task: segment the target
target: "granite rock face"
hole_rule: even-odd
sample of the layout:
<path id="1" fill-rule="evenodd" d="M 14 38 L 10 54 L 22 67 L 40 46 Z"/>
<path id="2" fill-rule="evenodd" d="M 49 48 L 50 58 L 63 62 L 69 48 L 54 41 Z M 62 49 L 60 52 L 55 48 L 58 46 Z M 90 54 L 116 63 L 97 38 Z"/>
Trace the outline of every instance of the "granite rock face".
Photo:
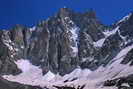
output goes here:
<path id="1" fill-rule="evenodd" d="M 9 41 L 6 40 L 10 40 L 8 38 L 8 34 L 7 36 L 8 33 L 4 31 L 0 31 L 0 74 L 11 74 L 15 75 L 21 73 L 21 70 L 16 67 L 18 66 L 14 63 L 13 59 L 14 60 L 12 57 L 12 50 L 11 52 L 12 48 L 11 45 L 9 48 Z"/>
<path id="2" fill-rule="evenodd" d="M 43 21 L 37 25 L 36 30 L 32 33 L 35 35 L 32 35 L 31 40 L 32 40 L 28 50 L 27 57 L 35 64 L 40 65 L 41 63 L 42 68 L 46 69 L 47 68 L 56 73 L 58 72 L 63 75 L 70 72 L 74 69 L 82 64 L 82 58 L 84 58 L 93 56 L 94 53 L 96 49 L 97 48 L 93 47 L 93 41 L 96 41 L 104 37 L 104 35 L 101 30 L 102 30 L 103 25 L 98 21 L 95 15 L 95 12 L 91 11 L 86 13 L 77 13 L 67 8 L 62 8 L 55 16 L 51 18 L 46 21 Z"/>
<path id="3" fill-rule="evenodd" d="M 55 73 L 59 73 L 62 75 L 69 73 L 78 67 L 84 68 L 88 68 L 92 70 L 93 70 L 97 69 L 100 65 L 105 66 L 125 47 L 132 44 L 133 34 L 132 36 L 133 30 L 133 15 L 131 14 L 125 19 L 111 26 L 106 26 L 101 23 L 96 16 L 95 12 L 93 10 L 83 13 L 74 12 L 74 11 L 67 8 L 61 8 L 58 13 L 54 16 L 44 21 L 42 21 L 34 27 L 32 28 L 25 27 L 23 26 L 17 25 L 13 28 L 9 30 L 4 30 L 0 31 L 0 48 L 1 46 L 0 55 L 0 73 L 3 74 L 10 74 L 14 73 L 16 74 L 21 72 L 21 70 L 19 70 L 14 62 L 20 59 L 28 59 L 33 64 L 41 67 L 46 73 L 49 69 L 50 70 Z M 130 53 L 129 51 L 128 58 L 127 60 L 126 57 L 122 63 L 126 63 L 131 60 L 132 56 L 132 52 Z"/>

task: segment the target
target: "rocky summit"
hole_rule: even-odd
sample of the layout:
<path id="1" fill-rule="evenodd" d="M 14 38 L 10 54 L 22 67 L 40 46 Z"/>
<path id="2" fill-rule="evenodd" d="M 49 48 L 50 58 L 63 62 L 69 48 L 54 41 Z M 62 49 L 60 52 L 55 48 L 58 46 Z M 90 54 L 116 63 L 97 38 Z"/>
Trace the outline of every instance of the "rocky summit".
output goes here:
<path id="1" fill-rule="evenodd" d="M 20 25 L 16 25 L 14 28 L 4 30 L 0 30 L 0 76 L 7 75 L 12 75 L 16 76 L 24 72 L 17 66 L 16 62 L 22 59 L 30 61 L 31 65 L 38 66 L 42 71 L 43 75 L 47 74 L 50 71 L 55 74 L 59 74 L 60 76 L 64 76 L 72 72 L 77 68 L 81 68 L 81 70 L 88 69 L 93 72 L 95 72 L 91 75 L 91 78 L 98 73 L 103 72 L 103 77 L 105 73 L 109 78 L 113 78 L 118 76 L 120 72 L 122 76 L 127 76 L 133 73 L 133 71 L 127 72 L 122 72 L 125 71 L 117 67 L 121 66 L 124 68 L 131 69 L 133 64 L 133 13 L 131 13 L 123 18 L 123 19 L 109 26 L 103 24 L 97 17 L 95 11 L 91 10 L 83 13 L 78 12 L 74 12 L 74 11 L 68 8 L 61 8 L 58 13 L 51 17 L 46 20 L 40 22 L 35 26 L 31 28 Z M 9 84 L 6 79 L 0 78 L 0 82 L 3 84 L 0 87 L 4 84 L 5 88 L 4 87 L 0 88 L 1 89 L 42 89 L 40 88 L 28 88 L 30 86 L 21 84 L 26 88 L 16 88 L 20 84 L 10 82 Z M 91 88 L 87 88 L 84 85 L 84 89 L 93 89 Z M 124 66 L 129 65 L 128 68 Z M 108 74 L 113 73 L 112 76 Z M 97 89 L 102 89 L 100 88 L 94 88 Z M 9 87 L 5 85 L 9 85 Z M 15 85 L 16 87 L 12 87 Z M 125 75 L 123 74 L 128 73 Z"/>

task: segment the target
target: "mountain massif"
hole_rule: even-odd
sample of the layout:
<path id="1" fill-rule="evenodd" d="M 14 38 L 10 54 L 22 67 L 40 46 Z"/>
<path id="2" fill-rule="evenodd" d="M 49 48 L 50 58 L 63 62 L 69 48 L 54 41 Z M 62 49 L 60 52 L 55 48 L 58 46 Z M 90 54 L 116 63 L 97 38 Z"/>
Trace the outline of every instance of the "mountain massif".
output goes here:
<path id="1" fill-rule="evenodd" d="M 72 88 L 61 88 L 57 86 L 63 84 L 62 86 L 68 86 L 72 84 L 77 86 L 81 84 L 82 89 L 117 89 L 117 85 L 116 87 L 115 84 L 119 80 L 123 79 L 123 77 L 127 77 L 120 85 L 123 83 L 133 83 L 133 81 L 126 80 L 129 76 L 133 78 L 132 73 L 133 75 L 133 66 L 132 68 L 133 62 L 133 13 L 131 13 L 123 18 L 123 19 L 109 26 L 104 25 L 96 16 L 95 11 L 91 10 L 87 12 L 83 13 L 75 12 L 73 10 L 66 8 L 61 8 L 57 14 L 53 16 L 31 28 L 18 25 L 8 30 L 0 30 L 0 76 L 1 74 L 0 80 L 1 84 L 0 89 L 41 89 L 41 87 L 31 86 L 32 84 L 27 85 L 28 83 L 22 84 L 11 82 L 10 79 L 1 76 L 8 76 L 10 75 L 15 76 L 19 76 L 24 72 L 23 68 L 21 69 L 18 65 L 18 61 L 23 60 L 28 60 L 30 64 L 38 67 L 42 72 L 42 76 L 48 77 L 44 76 L 52 73 L 55 77 L 53 78 L 55 82 L 54 83 L 52 79 L 47 82 L 52 83 L 47 88 L 43 86 L 43 89 L 56 89 L 54 88 L 62 89 L 75 89 Z M 112 84 L 110 88 L 106 87 L 102 87 L 105 85 L 109 85 Z M 57 80 L 64 81 L 56 85 Z M 113 84 L 109 81 L 114 81 Z M 50 86 L 55 85 L 55 88 Z M 60 75 L 61 79 L 58 77 Z M 78 83 L 81 81 L 83 83 Z M 120 89 L 124 89 L 119 87 L 118 87 Z M 81 89 L 79 88 L 74 88 L 76 89 Z M 102 82 L 107 81 L 104 83 Z M 133 84 L 128 84 L 131 85 Z"/>

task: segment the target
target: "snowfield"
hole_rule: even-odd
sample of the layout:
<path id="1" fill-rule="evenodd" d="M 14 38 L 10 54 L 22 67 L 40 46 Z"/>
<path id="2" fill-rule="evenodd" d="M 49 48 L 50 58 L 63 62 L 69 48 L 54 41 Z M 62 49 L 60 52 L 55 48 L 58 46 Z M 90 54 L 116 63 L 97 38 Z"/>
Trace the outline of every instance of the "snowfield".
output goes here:
<path id="1" fill-rule="evenodd" d="M 112 60 L 114 62 L 110 62 L 107 66 L 108 67 L 100 67 L 95 71 L 91 71 L 88 69 L 83 69 L 83 70 L 80 68 L 75 69 L 74 71 L 69 74 L 67 74 L 64 76 L 60 76 L 59 74 L 55 74 L 50 71 L 47 74 L 43 75 L 42 74 L 42 70 L 37 66 L 32 65 L 28 60 L 21 59 L 16 62 L 15 62 L 19 68 L 23 71 L 22 73 L 16 76 L 10 75 L 4 75 L 3 77 L 8 80 L 13 81 L 14 81 L 25 84 L 34 85 L 38 85 L 42 87 L 46 86 L 50 88 L 51 89 L 56 89 L 52 87 L 53 85 L 64 86 L 64 85 L 73 86 L 77 88 L 79 84 L 80 86 L 85 85 L 85 88 L 83 89 L 118 89 L 115 87 L 103 87 L 103 82 L 109 79 L 113 79 L 118 77 L 125 76 L 129 74 L 133 74 L 133 67 L 129 67 L 128 63 L 127 65 L 123 65 L 119 63 L 123 60 L 123 59 L 126 54 L 133 48 L 133 45 L 132 45 L 125 48 L 121 51 L 120 51 L 116 57 Z M 65 81 L 67 82 L 64 82 Z"/>

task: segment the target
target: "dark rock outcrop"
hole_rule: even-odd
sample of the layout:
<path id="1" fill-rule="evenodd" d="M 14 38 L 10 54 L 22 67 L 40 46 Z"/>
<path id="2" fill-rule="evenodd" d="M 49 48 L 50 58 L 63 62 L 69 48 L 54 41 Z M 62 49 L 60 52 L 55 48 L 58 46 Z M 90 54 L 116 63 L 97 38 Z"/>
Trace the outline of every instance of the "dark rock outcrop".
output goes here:
<path id="1" fill-rule="evenodd" d="M 44 89 L 38 86 L 34 86 L 28 85 L 20 84 L 16 82 L 11 82 L 2 78 L 1 76 L 0 79 L 0 89 Z"/>
<path id="2" fill-rule="evenodd" d="M 73 86 L 74 87 L 66 86 L 54 86 L 56 85 L 52 86 L 58 89 L 83 89 L 85 86 L 85 85 L 80 86 L 80 85 L 76 88 Z"/>
<path id="3" fill-rule="evenodd" d="M 118 87 L 118 89 L 123 89 L 123 88 L 125 89 L 126 88 L 126 89 L 132 89 L 133 88 L 133 74 L 129 75 L 125 77 L 125 76 L 124 77 L 120 77 L 112 80 L 108 80 L 104 82 L 104 86 L 108 86 L 109 87 L 110 86 L 111 87 L 111 86 L 115 86 Z M 129 86 L 124 86 L 122 84 L 127 83 Z M 125 88 L 124 87 L 125 87 Z"/>
<path id="4" fill-rule="evenodd" d="M 9 51 L 13 48 L 11 46 L 9 49 L 9 43 L 10 42 L 6 41 L 6 37 L 8 40 L 8 34 L 7 36 L 8 32 L 4 31 L 0 31 L 0 75 L 3 74 L 11 74 L 16 75 L 22 72 L 21 71 L 21 70 L 17 68 L 17 66 L 14 62 L 12 56 L 12 51 Z"/>

